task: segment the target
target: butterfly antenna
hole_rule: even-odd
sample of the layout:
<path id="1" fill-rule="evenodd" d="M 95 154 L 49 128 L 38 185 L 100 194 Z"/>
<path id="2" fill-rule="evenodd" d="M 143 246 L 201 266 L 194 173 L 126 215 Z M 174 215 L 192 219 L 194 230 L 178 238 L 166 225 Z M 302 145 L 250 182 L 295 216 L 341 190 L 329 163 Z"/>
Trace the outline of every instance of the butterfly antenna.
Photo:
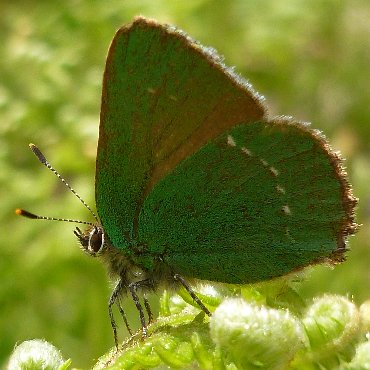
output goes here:
<path id="1" fill-rule="evenodd" d="M 31 143 L 29 146 L 32 151 L 41 163 L 44 165 L 57 176 L 62 183 L 70 190 L 91 213 L 96 221 L 99 222 L 98 218 L 87 203 L 83 200 L 80 196 L 66 181 L 52 166 L 47 160 L 46 158 L 37 146 Z M 26 211 L 17 208 L 16 213 L 29 218 L 38 219 L 42 219 L 53 220 L 73 222 L 85 224 L 92 225 L 92 223 L 75 220 L 65 219 L 53 218 L 42 216 L 38 216 Z"/>
<path id="2" fill-rule="evenodd" d="M 36 215 L 28 211 L 21 209 L 16 209 L 15 212 L 18 215 L 32 219 L 39 219 L 57 221 L 62 221 L 67 222 L 76 223 L 94 226 L 94 224 L 90 222 L 78 220 L 71 219 L 59 218 L 49 217 Z"/>

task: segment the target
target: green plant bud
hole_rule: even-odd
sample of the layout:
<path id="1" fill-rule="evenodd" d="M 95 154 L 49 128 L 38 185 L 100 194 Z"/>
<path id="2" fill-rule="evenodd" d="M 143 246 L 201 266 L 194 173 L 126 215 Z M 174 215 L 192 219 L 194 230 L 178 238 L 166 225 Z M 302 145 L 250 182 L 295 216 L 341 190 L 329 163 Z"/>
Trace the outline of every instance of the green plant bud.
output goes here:
<path id="1" fill-rule="evenodd" d="M 23 342 L 15 348 L 10 358 L 7 366 L 7 370 L 17 370 L 21 369 L 34 370 L 53 370 L 57 369 L 60 370 L 65 369 L 70 365 L 70 361 L 65 362 L 59 350 L 51 344 L 43 340 L 36 339 Z"/>
<path id="2" fill-rule="evenodd" d="M 325 295 L 325 296 L 315 299 L 314 303 L 310 306 L 303 320 L 303 324 L 310 342 L 311 351 L 306 352 L 307 358 L 304 360 L 319 364 L 325 368 L 334 368 L 339 365 L 342 361 L 348 361 L 354 352 L 354 343 L 360 332 L 360 318 L 358 310 L 354 304 L 344 297 L 335 295 Z"/>
<path id="3" fill-rule="evenodd" d="M 298 320 L 286 310 L 280 310 L 263 307 L 248 303 L 240 299 L 227 299 L 216 309 L 210 323 L 211 337 L 223 354 L 225 362 L 232 361 L 238 368 L 247 369 L 283 369 L 292 359 L 297 351 L 305 345 L 306 339 L 303 328 Z"/>

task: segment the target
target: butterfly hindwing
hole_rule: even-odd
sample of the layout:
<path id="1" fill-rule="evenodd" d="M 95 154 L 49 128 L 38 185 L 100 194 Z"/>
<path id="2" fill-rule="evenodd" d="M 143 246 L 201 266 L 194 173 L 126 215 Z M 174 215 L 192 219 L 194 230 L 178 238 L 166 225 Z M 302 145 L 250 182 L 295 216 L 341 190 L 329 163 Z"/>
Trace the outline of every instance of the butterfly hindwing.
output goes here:
<path id="1" fill-rule="evenodd" d="M 210 142 L 180 164 L 156 185 L 144 203 L 139 217 L 139 240 L 147 244 L 149 252 L 155 255 L 161 254 L 164 261 L 175 271 L 181 274 L 202 279 L 235 283 L 259 281 L 285 274 L 314 262 L 340 259 L 344 250 L 344 240 L 353 221 L 353 200 L 338 156 L 330 150 L 325 140 L 316 132 L 301 124 L 288 119 L 278 119 L 270 122 L 259 122 L 244 124 L 231 129 Z"/>

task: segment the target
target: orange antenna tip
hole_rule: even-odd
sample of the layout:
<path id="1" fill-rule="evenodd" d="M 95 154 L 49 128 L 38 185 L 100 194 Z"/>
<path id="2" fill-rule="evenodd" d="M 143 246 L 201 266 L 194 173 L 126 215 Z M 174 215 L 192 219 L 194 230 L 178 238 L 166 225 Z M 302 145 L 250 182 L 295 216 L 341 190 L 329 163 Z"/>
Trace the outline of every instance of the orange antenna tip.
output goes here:
<path id="1" fill-rule="evenodd" d="M 26 211 L 22 209 L 17 209 L 16 208 L 15 213 L 18 215 L 33 219 L 37 219 L 40 217 L 30 212 Z"/>

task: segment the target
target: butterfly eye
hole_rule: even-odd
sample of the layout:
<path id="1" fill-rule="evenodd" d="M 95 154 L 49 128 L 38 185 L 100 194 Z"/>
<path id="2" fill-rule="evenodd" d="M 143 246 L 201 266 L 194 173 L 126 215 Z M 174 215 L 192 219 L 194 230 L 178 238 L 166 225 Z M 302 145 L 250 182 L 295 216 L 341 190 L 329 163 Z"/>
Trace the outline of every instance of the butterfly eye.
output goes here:
<path id="1" fill-rule="evenodd" d="M 95 257 L 99 255 L 102 251 L 104 246 L 104 232 L 102 228 L 94 226 L 82 232 L 77 226 L 74 233 L 77 237 L 81 245 L 82 249 L 90 255 Z"/>
<path id="2" fill-rule="evenodd" d="M 102 229 L 98 227 L 94 226 L 91 230 L 89 235 L 87 249 L 90 254 L 95 255 L 99 254 L 102 250 L 104 246 L 104 233 Z"/>

